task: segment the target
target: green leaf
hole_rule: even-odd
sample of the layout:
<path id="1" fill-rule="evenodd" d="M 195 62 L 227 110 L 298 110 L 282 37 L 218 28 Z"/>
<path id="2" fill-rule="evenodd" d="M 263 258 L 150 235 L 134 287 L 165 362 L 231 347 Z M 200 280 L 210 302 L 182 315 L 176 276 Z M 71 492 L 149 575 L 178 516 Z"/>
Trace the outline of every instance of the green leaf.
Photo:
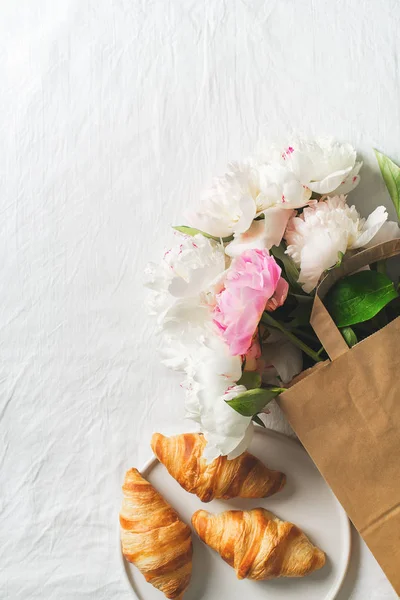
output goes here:
<path id="1" fill-rule="evenodd" d="M 279 388 L 274 387 L 267 389 L 253 389 L 239 394 L 231 400 L 225 402 L 240 414 L 244 416 L 251 417 L 255 414 L 259 413 L 268 403 L 285 390 L 284 388 Z"/>
<path id="2" fill-rule="evenodd" d="M 350 348 L 354 346 L 354 345 L 358 343 L 358 340 L 356 335 L 354 331 L 351 327 L 344 327 L 340 330 L 341 332 L 343 337 Z"/>
<path id="3" fill-rule="evenodd" d="M 400 168 L 390 159 L 385 155 L 374 149 L 375 153 L 382 175 L 391 198 L 397 213 L 398 218 L 400 219 Z"/>
<path id="4" fill-rule="evenodd" d="M 241 385 L 245 386 L 248 390 L 262 387 L 261 386 L 261 377 L 259 373 L 251 371 L 244 371 L 240 379 L 237 383 L 237 385 Z"/>
<path id="5" fill-rule="evenodd" d="M 266 426 L 259 416 L 257 415 L 253 415 L 252 420 L 255 423 L 264 428 L 266 428 Z"/>
<path id="6" fill-rule="evenodd" d="M 302 289 L 298 282 L 299 275 L 299 271 L 293 260 L 285 253 L 286 248 L 282 242 L 279 246 L 273 246 L 270 251 L 274 257 L 282 262 L 287 279 L 289 283 L 294 290 L 302 291 Z"/>
<path id="7" fill-rule="evenodd" d="M 214 239 L 212 240 L 219 241 L 221 240 L 225 243 L 229 242 L 233 240 L 233 235 L 228 237 L 220 238 L 213 236 L 195 228 L 193 228 L 186 226 L 173 226 L 173 229 L 182 233 L 186 235 L 193 236 L 200 234 L 209 239 Z"/>
<path id="8" fill-rule="evenodd" d="M 356 273 L 339 281 L 329 292 L 326 299 L 326 306 L 332 317 L 338 327 L 345 327 L 369 320 L 375 316 L 385 305 L 398 296 L 397 292 L 392 281 L 384 274 L 374 271 L 369 270 Z"/>

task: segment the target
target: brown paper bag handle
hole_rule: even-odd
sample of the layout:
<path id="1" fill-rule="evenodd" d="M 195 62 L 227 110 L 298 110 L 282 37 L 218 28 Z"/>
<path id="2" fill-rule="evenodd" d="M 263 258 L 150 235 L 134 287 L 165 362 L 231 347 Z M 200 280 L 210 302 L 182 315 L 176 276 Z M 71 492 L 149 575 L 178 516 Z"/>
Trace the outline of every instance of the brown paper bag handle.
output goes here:
<path id="1" fill-rule="evenodd" d="M 345 257 L 340 267 L 331 270 L 321 282 L 317 288 L 310 320 L 310 322 L 317 336 L 327 352 L 331 360 L 334 360 L 343 354 L 349 349 L 343 337 L 324 305 L 322 301 L 331 287 L 341 278 L 354 272 L 363 267 L 375 262 L 389 258 L 400 254 L 400 239 L 395 239 L 377 245 L 358 252 L 350 256 Z"/>

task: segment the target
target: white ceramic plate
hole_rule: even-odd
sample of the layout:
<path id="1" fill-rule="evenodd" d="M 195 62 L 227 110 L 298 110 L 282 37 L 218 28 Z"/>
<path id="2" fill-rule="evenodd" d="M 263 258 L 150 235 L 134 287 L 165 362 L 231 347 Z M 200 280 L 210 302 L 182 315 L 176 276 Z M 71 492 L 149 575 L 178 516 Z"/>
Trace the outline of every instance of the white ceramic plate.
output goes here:
<path id="1" fill-rule="evenodd" d="M 246 598 L 254 600 L 334 600 L 346 573 L 350 552 L 350 527 L 346 514 L 299 442 L 272 431 L 258 428 L 249 449 L 271 468 L 285 472 L 287 476 L 287 483 L 283 490 L 270 498 L 254 500 L 235 500 L 225 501 L 215 500 L 207 504 L 202 503 L 197 497 L 184 491 L 161 464 L 155 459 L 145 465 L 141 472 L 179 513 L 182 519 L 189 524 L 193 513 L 201 508 L 215 513 L 235 508 L 247 509 L 261 506 L 270 510 L 282 519 L 290 521 L 301 527 L 314 543 L 324 550 L 327 556 L 327 563 L 322 569 L 304 578 L 287 579 L 283 578 L 264 582 L 237 580 L 234 570 L 223 561 L 220 556 L 205 545 L 193 534 L 194 549 L 192 579 L 184 600 L 242 600 Z M 161 600 L 165 597 L 149 584 L 135 567 L 124 560 L 126 573 L 135 597 L 141 600 Z"/>

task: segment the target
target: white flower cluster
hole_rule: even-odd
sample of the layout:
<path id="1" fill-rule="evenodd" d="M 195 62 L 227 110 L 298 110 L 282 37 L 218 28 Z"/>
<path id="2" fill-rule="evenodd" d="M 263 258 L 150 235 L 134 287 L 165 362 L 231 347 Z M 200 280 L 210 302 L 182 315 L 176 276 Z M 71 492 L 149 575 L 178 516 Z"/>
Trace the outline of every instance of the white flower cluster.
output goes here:
<path id="1" fill-rule="evenodd" d="M 309 201 L 313 192 L 331 196 L 350 192 L 359 182 L 359 173 L 362 163 L 356 161 L 356 151 L 348 144 L 343 145 L 327 140 L 322 140 L 310 143 L 299 141 L 279 150 L 275 149 L 268 153 L 270 160 L 250 159 L 244 162 L 230 165 L 228 172 L 222 177 L 216 179 L 212 187 L 204 196 L 198 210 L 188 214 L 188 224 L 214 236 L 223 238 L 233 235 L 234 239 L 227 247 L 226 251 L 229 256 L 236 256 L 250 248 L 269 248 L 280 243 L 289 220 L 293 215 L 293 210 L 305 206 Z M 262 216 L 263 220 L 254 220 Z"/>
<path id="2" fill-rule="evenodd" d="M 285 147 L 269 151 L 267 157 L 231 164 L 226 174 L 215 180 L 212 186 L 204 195 L 197 209 L 187 215 L 188 225 L 202 232 L 192 237 L 176 233 L 176 242 L 159 264 L 148 266 L 148 286 L 152 289 L 151 310 L 156 314 L 161 333 L 161 350 L 165 364 L 184 373 L 187 415 L 199 424 L 207 439 L 207 458 L 212 459 L 219 455 L 236 456 L 247 447 L 252 431 L 251 417 L 246 417 L 233 410 L 226 402 L 247 389 L 237 383 L 242 375 L 244 357 L 232 355 L 213 318 L 213 313 L 231 262 L 249 251 L 261 251 L 265 253 L 285 240 L 286 251 L 300 269 L 299 281 L 305 292 L 312 292 L 325 270 L 335 265 L 341 253 L 400 237 L 398 223 L 387 222 L 388 214 L 383 206 L 378 207 L 365 221 L 353 206 L 348 206 L 346 195 L 358 184 L 361 165 L 352 146 L 327 140 L 308 142 L 298 140 Z M 302 353 L 275 329 L 257 360 L 258 366 L 263 365 L 263 379 L 272 382 L 287 382 L 302 369 Z M 247 365 L 255 362 L 249 355 Z"/>
<path id="3" fill-rule="evenodd" d="M 148 285 L 153 291 L 151 298 L 151 311 L 157 315 L 160 332 L 160 350 L 164 363 L 171 368 L 186 373 L 182 385 L 186 393 L 186 415 L 199 424 L 202 430 L 207 433 L 207 456 L 211 460 L 220 454 L 234 456 L 243 451 L 243 441 L 251 435 L 250 419 L 242 416 L 230 408 L 223 398 L 226 391 L 237 383 L 242 374 L 242 362 L 240 356 L 231 356 L 227 346 L 218 334 L 210 309 L 215 302 L 215 295 L 219 290 L 221 278 L 225 270 L 224 246 L 199 234 L 192 237 L 176 234 L 176 245 L 165 253 L 163 260 L 160 264 L 150 264 L 147 269 Z"/>

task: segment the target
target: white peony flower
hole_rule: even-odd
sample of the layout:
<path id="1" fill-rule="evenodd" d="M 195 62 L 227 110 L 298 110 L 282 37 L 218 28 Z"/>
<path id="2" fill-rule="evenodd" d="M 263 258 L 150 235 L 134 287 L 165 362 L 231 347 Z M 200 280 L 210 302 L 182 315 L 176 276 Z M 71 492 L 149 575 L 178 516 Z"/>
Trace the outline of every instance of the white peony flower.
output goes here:
<path id="1" fill-rule="evenodd" d="M 211 418 L 204 419 L 204 425 L 208 430 L 206 437 L 208 442 L 204 452 L 204 456 L 206 460 L 211 461 L 220 455 L 227 455 L 228 459 L 235 459 L 248 449 L 253 435 L 254 429 L 251 417 L 246 417 L 238 413 L 226 403 L 228 401 L 234 399 L 237 395 L 246 391 L 246 387 L 242 385 L 236 385 L 226 390 L 222 396 L 218 398 L 213 408 L 213 414 Z"/>
<path id="2" fill-rule="evenodd" d="M 228 166 L 228 170 L 225 175 L 214 179 L 213 186 L 203 194 L 200 206 L 198 211 L 188 213 L 187 218 L 189 225 L 216 237 L 228 237 L 235 233 L 245 232 L 250 226 L 257 213 L 255 201 L 258 191 L 253 177 L 251 164 L 245 164 L 233 163 Z"/>
<path id="3" fill-rule="evenodd" d="M 298 181 L 294 173 L 283 165 L 258 164 L 250 159 L 242 164 L 234 163 L 229 166 L 229 171 L 222 177 L 216 180 L 213 186 L 204 197 L 199 211 L 188 215 L 188 220 L 190 225 L 217 237 L 227 237 L 234 234 L 236 239 L 233 244 L 241 244 L 241 235 L 246 233 L 252 225 L 254 219 L 264 213 L 266 219 L 269 209 L 275 209 L 274 218 L 278 207 L 284 211 L 303 206 L 308 202 L 311 192 Z M 272 223 L 267 229 L 267 238 L 265 243 L 269 243 L 270 231 L 274 231 L 274 224 Z"/>
<path id="4" fill-rule="evenodd" d="M 186 368 L 187 378 L 182 385 L 186 392 L 186 416 L 198 423 L 207 440 L 206 450 L 204 456 L 210 461 L 221 455 L 227 455 L 231 459 L 243 452 L 249 443 L 252 432 L 251 418 L 241 416 L 225 402 L 239 393 L 247 389 L 236 385 L 242 374 L 240 357 L 230 355 L 228 347 L 218 335 L 208 335 L 190 353 Z"/>
<path id="5" fill-rule="evenodd" d="M 240 356 L 230 356 L 229 350 L 212 319 L 212 309 L 216 293 L 220 292 L 220 284 L 225 268 L 224 247 L 200 235 L 190 237 L 179 235 L 175 246 L 166 253 L 161 265 L 149 265 L 147 272 L 149 276 L 148 286 L 152 289 L 151 310 L 157 314 L 161 331 L 160 350 L 164 364 L 175 370 L 184 372 L 186 376 L 182 385 L 186 393 L 186 415 L 198 423 L 208 442 L 206 455 L 210 460 L 222 454 L 232 456 L 237 452 L 241 453 L 248 443 L 252 428 L 249 424 L 251 419 L 241 416 L 225 402 L 224 397 L 229 389 L 231 396 L 242 373 Z"/>
<path id="6" fill-rule="evenodd" d="M 175 238 L 176 244 L 166 252 L 161 263 L 157 265 L 151 264 L 147 267 L 148 281 L 146 285 L 152 290 L 149 305 L 152 313 L 156 314 L 161 335 L 159 349 L 164 364 L 171 369 L 185 372 L 191 363 L 191 357 L 195 355 L 200 344 L 204 344 L 209 335 L 216 336 L 216 328 L 212 318 L 212 309 L 215 303 L 215 295 L 220 292 L 225 268 L 225 256 L 223 246 L 199 234 L 193 237 L 177 234 Z"/>
<path id="7" fill-rule="evenodd" d="M 204 403 L 203 409 L 201 415 L 201 428 L 207 440 L 207 444 L 203 455 L 206 460 L 210 462 L 219 456 L 226 456 L 230 459 L 234 459 L 245 451 L 248 447 L 251 441 L 253 433 L 253 426 L 251 417 L 242 416 L 227 404 L 227 400 L 230 400 L 247 389 L 243 386 L 235 386 L 218 396 L 213 401 L 209 393 L 205 389 L 199 394 Z"/>
<path id="8" fill-rule="evenodd" d="M 315 192 L 323 195 L 327 194 L 331 195 L 346 194 L 356 187 L 360 180 L 359 171 L 363 162 L 356 162 L 356 151 L 349 143 L 341 144 L 330 139 L 320 139 L 315 141 L 297 140 L 282 150 L 273 149 L 271 156 L 292 171 L 300 182 Z"/>
<path id="9" fill-rule="evenodd" d="M 213 304 L 216 295 L 220 290 L 220 281 L 225 269 L 225 256 L 223 246 L 199 234 L 194 237 L 179 234 L 175 236 L 176 243 L 172 248 L 165 252 L 163 260 L 159 264 L 150 263 L 145 270 L 149 280 L 145 283 L 153 292 L 149 302 L 150 311 L 158 316 L 158 322 L 161 327 L 168 327 L 168 322 L 172 328 L 176 322 L 203 321 L 209 311 L 208 306 Z"/>
<path id="10" fill-rule="evenodd" d="M 289 221 L 285 236 L 288 245 L 287 252 L 300 268 L 299 282 L 306 292 L 311 292 L 316 286 L 323 272 L 335 265 L 339 257 L 339 253 L 344 253 L 350 249 L 355 249 L 375 244 L 383 238 L 390 239 L 394 237 L 399 237 L 400 230 L 391 223 L 386 223 L 388 216 L 386 209 L 382 206 L 378 207 L 366 220 L 361 217 L 354 206 L 349 207 L 344 196 L 340 196 L 320 200 L 305 208 L 302 215 L 298 217 L 294 217 Z M 381 236 L 377 235 L 382 230 Z"/>

